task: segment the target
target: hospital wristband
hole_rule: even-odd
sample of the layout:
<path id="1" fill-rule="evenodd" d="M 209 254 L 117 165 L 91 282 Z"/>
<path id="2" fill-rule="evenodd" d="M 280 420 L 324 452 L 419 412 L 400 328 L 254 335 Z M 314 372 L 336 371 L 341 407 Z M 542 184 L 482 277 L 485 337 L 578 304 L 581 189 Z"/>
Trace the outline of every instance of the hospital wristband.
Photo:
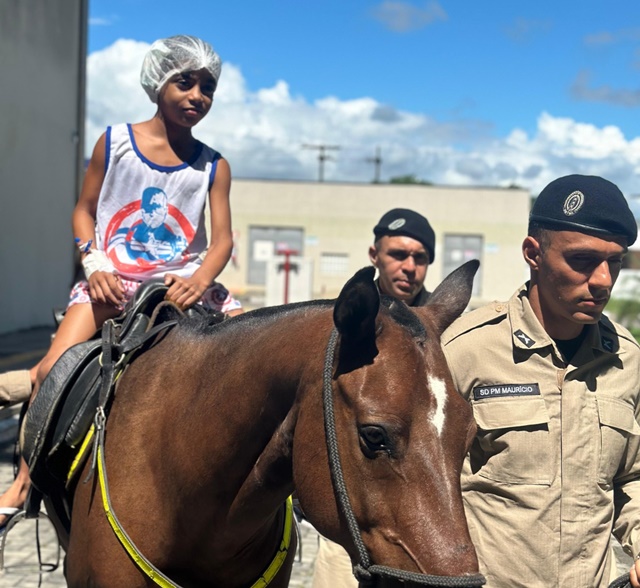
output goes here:
<path id="1" fill-rule="evenodd" d="M 81 253 L 88 253 L 93 242 L 92 238 L 87 242 L 81 242 L 81 239 L 76 237 L 75 240 L 76 245 Z"/>
<path id="2" fill-rule="evenodd" d="M 114 273 L 115 269 L 105 252 L 97 249 L 92 249 L 82 260 L 82 264 L 87 281 L 94 272 L 99 271 Z"/>

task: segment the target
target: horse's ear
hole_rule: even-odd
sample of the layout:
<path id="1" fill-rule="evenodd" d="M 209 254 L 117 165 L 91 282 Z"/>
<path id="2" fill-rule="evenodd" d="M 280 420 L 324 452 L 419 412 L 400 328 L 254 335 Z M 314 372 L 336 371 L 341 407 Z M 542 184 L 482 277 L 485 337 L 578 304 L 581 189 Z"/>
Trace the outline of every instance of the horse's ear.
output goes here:
<path id="1" fill-rule="evenodd" d="M 374 280 L 375 268 L 367 267 L 360 270 L 345 284 L 336 301 L 333 314 L 334 323 L 342 339 L 351 343 L 356 343 L 375 339 L 375 320 L 379 310 L 380 298 L 378 290 Z"/>
<path id="2" fill-rule="evenodd" d="M 481 263 L 477 260 L 470 260 L 455 270 L 444 279 L 429 297 L 426 306 L 434 311 L 432 317 L 440 335 L 463 312 L 470 300 L 474 277 Z"/>

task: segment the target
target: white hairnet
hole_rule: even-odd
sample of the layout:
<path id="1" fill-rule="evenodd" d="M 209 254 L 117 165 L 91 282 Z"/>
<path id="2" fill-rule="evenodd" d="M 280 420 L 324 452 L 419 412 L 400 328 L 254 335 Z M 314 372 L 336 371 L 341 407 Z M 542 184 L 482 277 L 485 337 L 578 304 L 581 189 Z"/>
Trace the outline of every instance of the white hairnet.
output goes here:
<path id="1" fill-rule="evenodd" d="M 204 68 L 210 72 L 214 79 L 217 86 L 221 68 L 221 62 L 220 58 L 210 45 L 198 38 L 187 35 L 179 35 L 155 41 L 151 46 L 144 59 L 141 71 L 140 80 L 144 89 L 152 101 L 156 103 L 159 92 L 165 84 L 172 76 L 187 71 L 196 71 Z"/>

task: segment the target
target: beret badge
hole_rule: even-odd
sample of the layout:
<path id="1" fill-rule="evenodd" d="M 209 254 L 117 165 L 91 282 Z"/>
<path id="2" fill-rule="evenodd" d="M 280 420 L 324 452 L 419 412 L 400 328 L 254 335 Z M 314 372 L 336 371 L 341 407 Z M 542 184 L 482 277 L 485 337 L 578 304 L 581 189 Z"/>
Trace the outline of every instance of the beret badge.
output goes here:
<path id="1" fill-rule="evenodd" d="M 582 192 L 578 191 L 573 191 L 566 199 L 563 206 L 563 211 L 566 216 L 572 216 L 578 212 L 582 207 L 584 203 L 584 196 Z"/>
<path id="2" fill-rule="evenodd" d="M 389 230 L 396 230 L 400 228 L 406 224 L 406 222 L 404 218 L 400 218 L 395 220 L 388 225 Z"/>

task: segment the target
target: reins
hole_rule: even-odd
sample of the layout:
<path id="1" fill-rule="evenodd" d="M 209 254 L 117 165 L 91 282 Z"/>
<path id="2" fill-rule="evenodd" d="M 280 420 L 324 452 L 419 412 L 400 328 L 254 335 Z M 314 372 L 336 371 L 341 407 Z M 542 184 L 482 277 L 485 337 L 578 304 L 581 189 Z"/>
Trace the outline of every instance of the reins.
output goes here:
<path id="1" fill-rule="evenodd" d="M 331 333 L 326 349 L 323 372 L 323 404 L 325 431 L 330 471 L 335 493 L 337 497 L 339 507 L 347 523 L 352 540 L 358 552 L 359 562 L 353 566 L 354 577 L 362 584 L 373 584 L 374 575 L 433 587 L 443 587 L 462 588 L 482 586 L 487 582 L 482 574 L 476 574 L 464 576 L 441 576 L 412 572 L 380 565 L 372 565 L 366 546 L 363 542 L 361 532 L 351 506 L 343 474 L 338 448 L 333 399 L 333 369 L 338 333 L 335 327 Z"/>
<path id="2" fill-rule="evenodd" d="M 629 573 L 624 574 L 618 577 L 610 584 L 608 588 L 631 588 L 630 577 Z"/>

